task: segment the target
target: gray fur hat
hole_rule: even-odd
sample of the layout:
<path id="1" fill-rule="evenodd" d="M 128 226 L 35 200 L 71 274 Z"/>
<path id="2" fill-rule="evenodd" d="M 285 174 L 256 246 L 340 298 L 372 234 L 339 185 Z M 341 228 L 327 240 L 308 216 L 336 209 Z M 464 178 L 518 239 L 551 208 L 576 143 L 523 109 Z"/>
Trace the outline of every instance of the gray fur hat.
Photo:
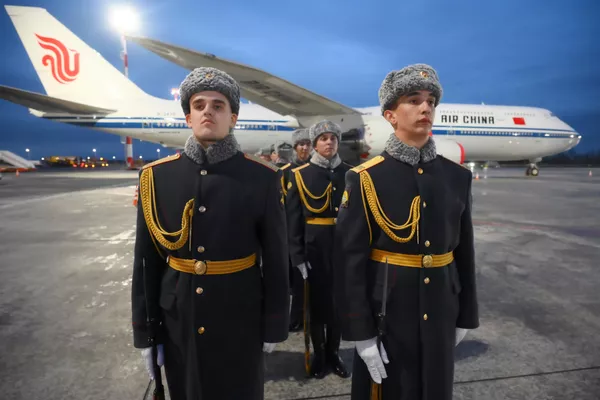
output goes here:
<path id="1" fill-rule="evenodd" d="M 292 134 L 292 145 L 294 149 L 298 143 L 299 142 L 303 140 L 310 140 L 309 131 L 309 129 L 303 128 L 304 129 L 299 129 L 295 130 Z"/>
<path id="2" fill-rule="evenodd" d="M 224 72 L 215 68 L 209 67 L 199 67 L 190 72 L 180 85 L 180 102 L 185 115 L 191 112 L 189 101 L 194 94 L 205 91 L 215 91 L 221 93 L 228 99 L 233 114 L 239 114 L 240 100 L 240 89 L 238 84 L 231 76 Z"/>
<path id="3" fill-rule="evenodd" d="M 331 133 L 335 134 L 339 143 L 341 140 L 341 129 L 339 125 L 333 122 L 326 120 L 317 123 L 311 126 L 309 130 L 309 137 L 314 147 L 316 141 L 319 136 L 325 133 Z"/>
<path id="4" fill-rule="evenodd" d="M 442 97 L 443 91 L 437 73 L 431 66 L 424 64 L 414 64 L 397 71 L 392 71 L 386 76 L 381 85 L 379 91 L 379 98 L 382 114 L 393 106 L 399 97 L 415 91 L 424 90 L 430 91 L 436 99 L 435 106 L 437 107 Z"/>
<path id="5" fill-rule="evenodd" d="M 279 157 L 285 158 L 289 158 L 292 155 L 293 149 L 292 145 L 286 142 L 280 141 L 275 144 L 275 151 Z"/>

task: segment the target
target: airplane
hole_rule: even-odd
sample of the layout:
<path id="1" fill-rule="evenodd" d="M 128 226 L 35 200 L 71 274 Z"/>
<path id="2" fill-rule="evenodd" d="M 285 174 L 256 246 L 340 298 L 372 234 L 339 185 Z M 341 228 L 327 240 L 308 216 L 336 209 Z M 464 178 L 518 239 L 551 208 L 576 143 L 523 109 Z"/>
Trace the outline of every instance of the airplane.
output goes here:
<path id="1" fill-rule="evenodd" d="M 155 97 L 146 93 L 73 33 L 43 8 L 6 5 L 6 10 L 46 92 L 42 94 L 0 85 L 0 98 L 28 107 L 31 114 L 37 117 L 161 144 L 166 147 L 182 148 L 192 131 L 187 127 L 179 102 Z M 277 141 L 290 141 L 293 130 L 327 119 L 339 124 L 343 131 L 339 152 L 344 160 L 355 165 L 381 153 L 388 138 L 394 132 L 391 126 L 382 116 L 379 107 L 353 108 L 327 98 L 264 71 L 236 62 L 143 37 L 127 36 L 127 40 L 138 44 L 160 56 L 189 70 L 199 66 L 214 67 L 227 72 L 239 83 L 242 97 L 251 103 L 241 103 L 235 134 L 243 152 L 254 152 Z M 537 164 L 543 157 L 557 154 L 575 147 L 581 141 L 581 135 L 551 112 L 543 108 L 442 103 L 437 107 L 432 132 L 438 153 L 459 164 L 469 161 L 508 161 L 529 160 L 526 175 L 538 176 L 539 168 Z"/>

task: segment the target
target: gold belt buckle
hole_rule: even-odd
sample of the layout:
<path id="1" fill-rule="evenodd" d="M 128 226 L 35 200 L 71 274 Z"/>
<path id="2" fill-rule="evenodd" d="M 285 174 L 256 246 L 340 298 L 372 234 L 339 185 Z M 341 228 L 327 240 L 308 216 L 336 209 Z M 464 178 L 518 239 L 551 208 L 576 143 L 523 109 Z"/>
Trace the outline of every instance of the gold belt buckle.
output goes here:
<path id="1" fill-rule="evenodd" d="M 433 262 L 433 257 L 430 255 L 425 255 L 422 259 L 422 263 L 423 267 L 428 268 L 432 266 Z"/>
<path id="2" fill-rule="evenodd" d="M 207 266 L 205 262 L 203 261 L 197 261 L 194 265 L 194 271 L 196 275 L 203 275 L 205 274 L 207 270 Z"/>

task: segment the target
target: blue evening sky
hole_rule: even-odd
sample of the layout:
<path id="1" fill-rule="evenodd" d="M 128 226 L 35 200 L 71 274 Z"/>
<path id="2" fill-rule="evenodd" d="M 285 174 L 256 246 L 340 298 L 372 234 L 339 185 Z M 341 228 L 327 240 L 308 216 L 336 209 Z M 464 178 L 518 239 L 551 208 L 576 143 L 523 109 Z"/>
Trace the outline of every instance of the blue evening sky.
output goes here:
<path id="1" fill-rule="evenodd" d="M 142 16 L 141 35 L 216 55 L 260 68 L 347 105 L 358 107 L 378 105 L 377 91 L 382 80 L 389 71 L 417 62 L 429 63 L 437 69 L 444 87 L 444 102 L 532 106 L 550 109 L 584 136 L 577 152 L 600 150 L 600 77 L 599 72 L 600 2 L 596 0 L 561 1 L 551 0 L 507 0 L 490 2 L 469 0 L 389 1 L 314 0 L 294 1 L 231 0 L 225 1 L 136 1 L 127 3 L 136 7 Z M 30 148 L 35 159 L 47 155 L 91 155 L 91 148 L 98 148 L 98 155 L 123 157 L 123 149 L 119 137 L 34 118 L 25 108 L 0 100 L 0 148 L 25 155 L 25 148 Z M 107 22 L 109 7 L 120 2 L 113 0 L 11 0 L 2 4 L 43 7 L 120 70 L 122 65 L 119 39 Z M 0 11 L 0 53 L 4 56 L 0 66 L 0 84 L 43 93 L 43 88 L 3 7 Z M 138 46 L 129 44 L 130 79 L 150 94 L 170 99 L 170 89 L 177 86 L 188 72 Z M 157 145 L 135 141 L 134 157 L 155 158 Z"/>

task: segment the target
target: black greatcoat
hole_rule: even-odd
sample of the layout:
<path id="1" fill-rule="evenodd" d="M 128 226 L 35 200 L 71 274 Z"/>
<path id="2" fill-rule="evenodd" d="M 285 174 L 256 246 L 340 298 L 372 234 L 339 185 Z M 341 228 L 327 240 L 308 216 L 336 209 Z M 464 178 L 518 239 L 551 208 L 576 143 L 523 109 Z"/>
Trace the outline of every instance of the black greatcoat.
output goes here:
<path id="1" fill-rule="evenodd" d="M 152 312 L 159 312 L 163 325 L 160 341 L 164 343 L 166 375 L 172 400 L 214 400 L 263 399 L 263 342 L 277 343 L 286 340 L 289 331 L 288 260 L 285 213 L 279 175 L 274 169 L 238 152 L 232 157 L 219 163 L 201 165 L 194 162 L 186 155 L 152 166 L 156 196 L 158 220 L 166 232 L 181 230 L 183 209 L 190 198 L 195 200 L 190 237 L 182 248 L 172 251 L 153 243 L 143 213 L 141 187 L 138 211 L 132 290 L 134 345 L 138 348 L 148 347 L 146 295 Z M 241 259 L 254 254 L 262 254 L 262 271 L 258 264 L 238 272 L 219 275 L 197 275 L 178 271 L 165 264 L 166 255 L 186 259 L 218 261 Z M 148 293 L 143 289 L 142 262 L 146 265 Z"/>
<path id="2" fill-rule="evenodd" d="M 298 324 L 302 322 L 303 318 L 304 294 L 304 282 L 300 271 L 294 265 L 293 266 L 290 259 L 290 269 L 289 273 L 290 275 L 291 301 L 290 324 Z M 292 170 L 302 165 L 295 162 L 292 162 L 281 167 L 280 168 L 282 175 L 282 188 L 287 199 L 288 186 L 292 177 Z"/>
<path id="3" fill-rule="evenodd" d="M 476 294 L 473 231 L 471 216 L 471 191 L 472 175 L 470 171 L 438 155 L 433 160 L 412 165 L 392 158 L 386 151 L 381 156 L 349 171 L 346 177 L 347 202 L 342 204 L 338 218 L 336 245 L 341 258 L 335 269 L 336 296 L 341 307 L 342 335 L 344 340 L 359 341 L 372 338 L 378 335 L 375 316 L 381 309 L 385 264 L 370 259 L 371 249 L 411 255 L 438 255 L 454 251 L 454 262 L 439 268 L 418 268 L 389 265 L 387 311 L 383 343 L 391 362 L 385 365 L 388 377 L 382 381 L 382 400 L 448 400 L 452 398 L 454 367 L 455 327 L 471 329 L 479 327 Z M 420 196 L 420 216 L 418 234 L 405 244 L 393 240 L 380 228 L 368 206 L 363 203 L 359 171 L 365 168 L 372 178 L 378 199 L 384 212 L 393 223 L 401 225 L 407 221 L 413 198 Z M 352 400 L 366 400 L 370 398 L 371 378 L 362 360 L 355 351 L 352 391 Z M 408 237 L 409 229 L 393 231 L 398 237 Z"/>
<path id="4" fill-rule="evenodd" d="M 333 278 L 333 244 L 336 225 L 312 225 L 306 223 L 306 219 L 311 217 L 322 218 L 336 218 L 338 213 L 343 191 L 345 174 L 350 169 L 349 165 L 342 163 L 334 169 L 327 169 L 310 162 L 293 170 L 289 180 L 286 205 L 291 263 L 295 267 L 304 262 L 309 261 L 312 267 L 308 272 L 310 287 L 310 305 L 311 321 L 316 324 L 332 324 L 334 319 Z M 300 174 L 308 191 L 317 197 L 322 195 L 330 183 L 332 184 L 330 205 L 321 213 L 311 212 L 301 200 L 296 179 L 296 174 Z M 326 196 L 318 200 L 311 199 L 307 193 L 306 198 L 310 206 L 315 209 L 321 209 L 326 203 Z"/>

